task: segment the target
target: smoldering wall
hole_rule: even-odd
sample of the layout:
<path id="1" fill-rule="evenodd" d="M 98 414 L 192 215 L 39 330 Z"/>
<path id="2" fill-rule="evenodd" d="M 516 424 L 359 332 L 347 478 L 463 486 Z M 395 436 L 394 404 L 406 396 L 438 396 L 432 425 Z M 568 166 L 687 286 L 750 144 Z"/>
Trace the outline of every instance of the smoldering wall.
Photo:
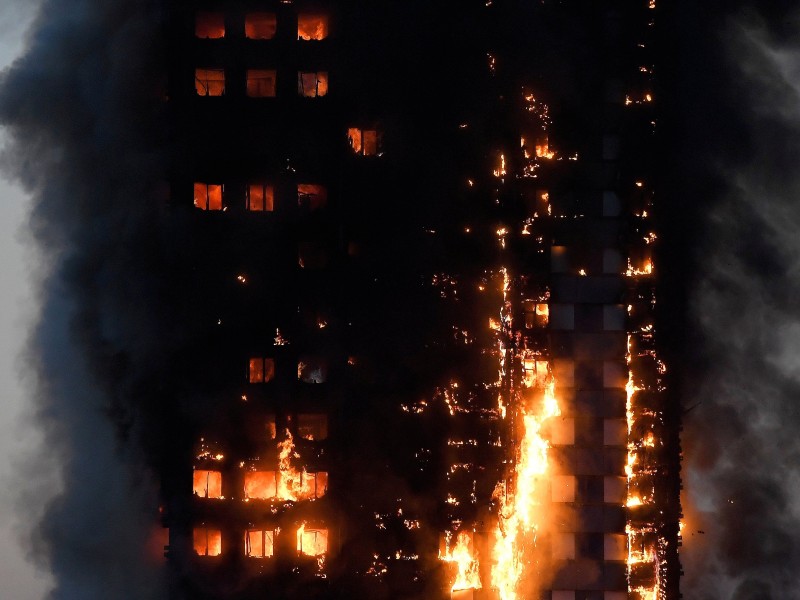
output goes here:
<path id="1" fill-rule="evenodd" d="M 120 441 L 140 438 L 143 425 L 131 407 L 156 402 L 158 362 L 165 349 L 154 341 L 163 316 L 152 300 L 158 297 L 163 283 L 150 267 L 159 258 L 157 182 L 164 180 L 160 114 L 163 83 L 158 7 L 145 0 L 106 2 L 74 0 L 66 2 L 43 2 L 23 55 L 3 74 L 0 90 L 0 119 L 13 139 L 3 156 L 3 167 L 32 193 L 30 252 L 37 257 L 38 321 L 30 336 L 24 361 L 32 382 L 29 402 L 46 439 L 39 458 L 18 474 L 21 519 L 29 522 L 38 502 L 43 504 L 43 518 L 32 526 L 30 545 L 37 559 L 56 576 L 51 598 L 158 598 L 164 596 L 156 546 L 150 539 L 157 527 L 157 500 L 141 446 Z M 62 485 L 61 491 L 37 489 L 38 472 L 55 461 Z"/>
<path id="2" fill-rule="evenodd" d="M 759 6 L 730 5 L 708 11 L 703 20 L 707 40 L 692 48 L 701 63 L 692 67 L 695 86 L 685 86 L 684 111 L 699 127 L 683 140 L 686 157 L 683 192 L 701 207 L 682 215 L 689 238 L 703 239 L 692 250 L 695 277 L 688 293 L 691 325 L 695 328 L 683 350 L 696 364 L 685 368 L 681 389 L 686 408 L 684 446 L 685 454 L 686 522 L 682 560 L 686 574 L 682 588 L 685 597 L 700 599 L 737 599 L 800 598 L 797 575 L 800 558 L 797 425 L 800 421 L 797 399 L 800 388 L 797 333 L 800 321 L 797 277 L 800 255 L 797 159 L 800 154 L 800 44 L 797 11 L 780 3 L 763 3 Z M 701 224 L 700 236 L 692 218 Z"/>

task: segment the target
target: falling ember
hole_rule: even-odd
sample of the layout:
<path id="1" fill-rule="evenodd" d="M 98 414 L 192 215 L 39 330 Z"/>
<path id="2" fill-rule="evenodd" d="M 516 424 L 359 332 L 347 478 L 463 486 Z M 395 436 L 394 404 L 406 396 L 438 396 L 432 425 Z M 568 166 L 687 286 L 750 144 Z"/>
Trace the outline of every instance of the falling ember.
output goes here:
<path id="1" fill-rule="evenodd" d="M 481 589 L 482 585 L 479 572 L 479 563 L 473 552 L 473 536 L 471 532 L 462 531 L 456 536 L 455 545 L 452 544 L 453 532 L 445 532 L 444 549 L 440 549 L 439 559 L 445 562 L 452 563 L 458 567 L 456 577 L 451 587 L 451 591 L 456 591 L 472 589 Z"/>

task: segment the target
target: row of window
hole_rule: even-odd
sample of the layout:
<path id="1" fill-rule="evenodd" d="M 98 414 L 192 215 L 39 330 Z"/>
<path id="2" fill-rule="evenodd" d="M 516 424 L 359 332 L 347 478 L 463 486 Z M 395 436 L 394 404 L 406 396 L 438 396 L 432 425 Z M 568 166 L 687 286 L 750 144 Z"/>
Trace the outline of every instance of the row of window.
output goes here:
<path id="1" fill-rule="evenodd" d="M 328 369 L 326 361 L 318 357 L 303 357 L 297 364 L 297 379 L 305 383 L 324 383 L 327 379 Z M 266 357 L 254 357 L 249 360 L 248 381 L 251 383 L 265 383 L 271 381 L 275 378 L 275 359 Z"/>
<path id="2" fill-rule="evenodd" d="M 194 206 L 202 210 L 223 210 L 227 209 L 224 184 L 200 182 L 194 182 Z M 245 192 L 245 207 L 247 211 L 264 212 L 270 212 L 274 210 L 275 195 L 274 186 L 268 183 L 252 183 L 247 185 Z M 297 184 L 297 203 L 300 208 L 310 210 L 317 210 L 327 205 L 327 190 L 324 186 L 316 184 Z"/>
<path id="3" fill-rule="evenodd" d="M 246 74 L 246 93 L 248 97 L 257 98 L 276 97 L 277 73 L 275 69 L 247 69 Z M 195 88 L 198 96 L 225 96 L 226 82 L 225 68 L 196 68 L 195 73 Z M 299 96 L 310 98 L 327 96 L 328 90 L 328 73 L 324 71 L 300 71 L 297 75 L 297 91 Z"/>
<path id="4" fill-rule="evenodd" d="M 245 531 L 243 537 L 245 557 L 254 558 L 268 558 L 274 556 L 275 552 L 277 537 L 282 534 L 280 529 L 266 529 L 252 528 Z M 314 557 L 324 555 L 328 550 L 328 530 L 324 528 L 310 527 L 304 524 L 296 530 L 296 549 L 299 554 Z M 221 556 L 224 550 L 221 530 L 207 527 L 194 527 L 193 532 L 193 546 L 196 556 Z"/>
<path id="5" fill-rule="evenodd" d="M 242 491 L 244 500 L 286 500 L 301 501 L 321 498 L 327 493 L 328 485 L 328 473 L 323 471 L 315 472 L 302 471 L 296 472 L 272 471 L 245 471 Z M 193 473 L 193 494 L 203 499 L 224 499 L 222 492 L 222 475 L 220 471 L 197 469 Z"/>
<path id="6" fill-rule="evenodd" d="M 278 29 L 278 20 L 276 14 L 272 12 L 248 12 L 245 16 L 244 29 L 246 39 L 265 40 L 274 38 Z M 328 37 L 328 16 L 320 14 L 300 13 L 297 17 L 297 39 L 303 41 L 322 40 Z M 221 12 L 201 11 L 196 14 L 195 25 L 195 34 L 197 38 L 206 39 L 221 39 L 225 37 L 226 33 L 225 14 Z"/>

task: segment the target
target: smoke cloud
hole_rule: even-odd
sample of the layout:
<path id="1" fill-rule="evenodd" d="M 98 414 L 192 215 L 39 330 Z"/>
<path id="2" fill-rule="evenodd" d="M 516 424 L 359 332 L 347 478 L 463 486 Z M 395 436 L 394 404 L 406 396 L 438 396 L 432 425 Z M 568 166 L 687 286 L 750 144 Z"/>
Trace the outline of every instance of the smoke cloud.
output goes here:
<path id="1" fill-rule="evenodd" d="M 31 247 L 41 264 L 37 265 L 39 313 L 24 358 L 33 413 L 46 437 L 40 456 L 27 463 L 18 475 L 21 519 L 38 519 L 29 544 L 36 560 L 55 575 L 52 599 L 157 598 L 165 596 L 158 558 L 151 539 L 157 527 L 157 500 L 142 444 L 127 443 L 139 439 L 145 427 L 134 408 L 153 398 L 146 389 L 161 355 L 155 342 L 160 317 L 148 302 L 156 297 L 160 283 L 150 267 L 158 255 L 156 182 L 163 180 L 163 147 L 158 137 L 163 74 L 157 5 L 144 0 L 43 2 L 23 56 L 4 72 L 0 84 L 0 120 L 12 140 L 2 156 L 5 172 L 20 181 L 33 195 Z M 42 482 L 54 462 L 63 489 L 50 491 Z"/>
<path id="2" fill-rule="evenodd" d="M 742 600 L 800 598 L 800 443 L 797 432 L 800 421 L 800 337 L 800 213 L 797 159 L 800 154 L 800 41 L 797 37 L 798 12 L 746 9 L 726 21 L 720 37 L 725 54 L 724 98 L 719 97 L 731 131 L 720 136 L 706 158 L 713 187 L 706 202 L 705 239 L 697 254 L 697 283 L 691 295 L 691 314 L 699 328 L 699 357 L 703 366 L 686 382 L 684 395 L 690 407 L 685 422 L 686 539 L 682 558 L 686 575 L 682 590 L 685 597 L 704 600 L 733 598 Z"/>

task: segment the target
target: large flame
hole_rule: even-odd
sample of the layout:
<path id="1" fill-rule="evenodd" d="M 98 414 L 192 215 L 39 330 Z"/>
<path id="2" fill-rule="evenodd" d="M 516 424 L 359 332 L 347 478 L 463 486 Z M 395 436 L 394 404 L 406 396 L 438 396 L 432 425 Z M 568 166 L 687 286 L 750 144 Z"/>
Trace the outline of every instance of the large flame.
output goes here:
<path id="1" fill-rule="evenodd" d="M 451 534 L 448 534 L 445 551 L 438 556 L 443 561 L 452 563 L 457 566 L 457 573 L 455 581 L 451 587 L 451 591 L 474 589 L 481 589 L 482 585 L 479 572 L 479 563 L 472 550 L 472 537 L 469 532 L 463 531 L 456 536 L 455 544 L 451 546 Z"/>
<path id="2" fill-rule="evenodd" d="M 291 501 L 297 501 L 316 498 L 324 495 L 327 490 L 327 473 L 322 472 L 314 473 L 308 473 L 304 466 L 299 470 L 293 466 L 293 460 L 300 457 L 296 451 L 291 433 L 287 428 L 285 440 L 278 443 L 279 453 L 279 468 L 277 486 L 277 497 L 282 500 Z"/>
<path id="3" fill-rule="evenodd" d="M 524 430 L 519 447 L 515 472 L 516 485 L 514 492 L 509 492 L 503 483 L 499 483 L 494 495 L 500 504 L 499 518 L 494 547 L 491 574 L 492 586 L 497 589 L 500 600 L 517 600 L 519 587 L 526 563 L 526 549 L 533 545 L 544 517 L 541 510 L 543 489 L 543 477 L 548 469 L 548 452 L 550 445 L 542 433 L 543 424 L 549 419 L 561 414 L 555 395 L 555 380 L 551 375 L 545 387 L 544 402 L 538 412 L 529 407 L 523 407 L 522 414 Z"/>

